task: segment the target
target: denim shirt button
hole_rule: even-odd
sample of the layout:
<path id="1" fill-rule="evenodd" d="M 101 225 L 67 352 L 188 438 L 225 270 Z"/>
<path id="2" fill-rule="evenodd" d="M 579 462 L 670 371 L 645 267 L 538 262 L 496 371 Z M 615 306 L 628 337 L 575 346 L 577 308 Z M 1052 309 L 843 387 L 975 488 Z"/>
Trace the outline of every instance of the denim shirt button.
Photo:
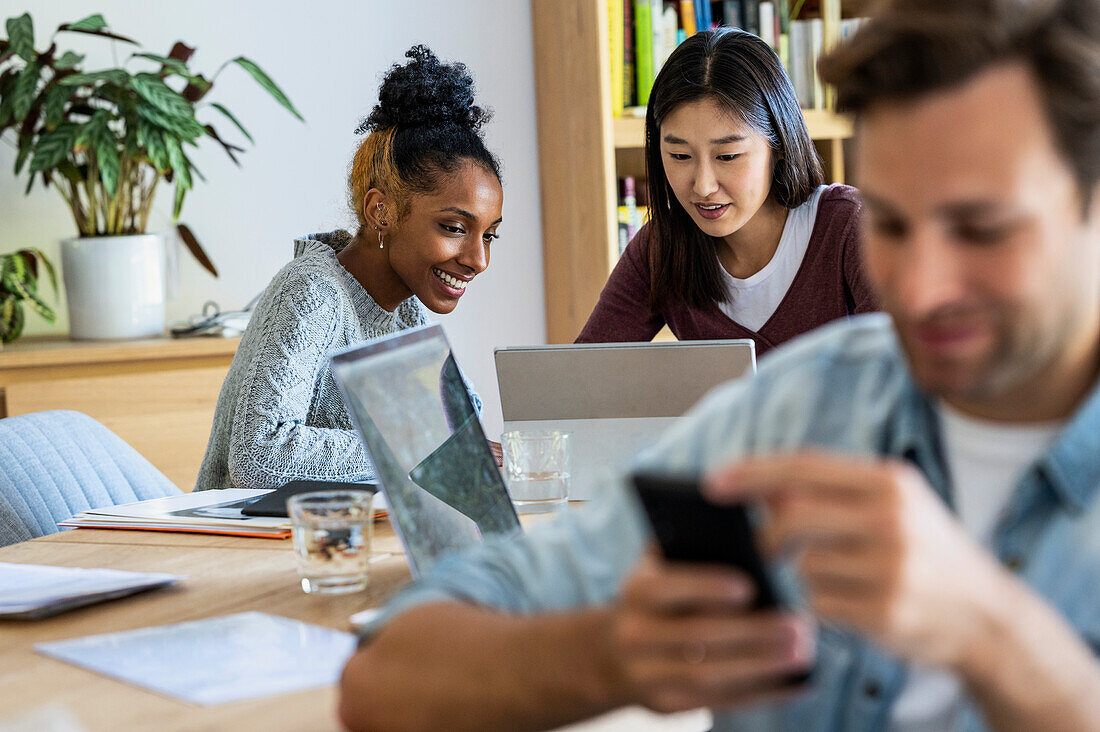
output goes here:
<path id="1" fill-rule="evenodd" d="M 1023 564 L 1022 558 L 1016 554 L 1008 555 L 1004 560 L 1004 564 L 1006 568 L 1013 572 L 1018 572 L 1021 568 Z"/>
<path id="2" fill-rule="evenodd" d="M 879 699 L 882 693 L 882 685 L 876 680 L 870 679 L 865 681 L 862 688 L 865 696 L 870 699 Z"/>

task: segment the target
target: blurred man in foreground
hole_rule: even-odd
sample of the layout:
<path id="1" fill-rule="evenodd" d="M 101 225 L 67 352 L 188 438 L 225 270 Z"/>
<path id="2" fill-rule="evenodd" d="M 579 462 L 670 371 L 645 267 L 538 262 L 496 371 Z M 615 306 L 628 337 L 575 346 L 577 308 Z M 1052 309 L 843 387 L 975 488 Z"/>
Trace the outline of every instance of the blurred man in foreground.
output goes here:
<path id="1" fill-rule="evenodd" d="M 606 499 L 523 539 L 443 560 L 426 579 L 397 597 L 345 671 L 340 711 L 347 726 L 365 729 L 533 729 L 551 727 L 632 703 L 667 711 L 707 706 L 715 709 L 715 729 L 1078 730 L 1100 727 L 1100 389 L 1100 4 L 1094 0 L 929 0 L 889 3 L 854 39 L 822 61 L 823 76 L 838 87 L 841 107 L 857 114 L 856 172 L 865 200 L 865 265 L 889 316 L 865 316 L 812 333 L 766 357 L 756 378 L 715 391 L 640 461 L 648 469 L 703 473 L 712 502 L 764 500 L 771 512 L 761 539 L 773 554 L 793 554 L 810 614 L 750 612 L 753 588 L 743 575 L 723 567 L 672 564 L 655 557 L 644 516 L 625 487 L 610 488 Z M 814 665 L 809 687 L 791 692 L 782 681 Z"/>

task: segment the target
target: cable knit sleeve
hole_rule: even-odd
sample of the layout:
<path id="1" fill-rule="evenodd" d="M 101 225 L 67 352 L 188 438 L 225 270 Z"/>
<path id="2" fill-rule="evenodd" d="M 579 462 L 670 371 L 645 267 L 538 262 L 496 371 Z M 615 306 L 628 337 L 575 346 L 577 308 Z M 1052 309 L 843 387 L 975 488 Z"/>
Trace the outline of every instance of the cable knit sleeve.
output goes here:
<path id="1" fill-rule="evenodd" d="M 341 299 L 337 287 L 328 281 L 309 278 L 308 271 L 288 274 L 271 301 L 268 312 L 261 315 L 259 341 L 239 387 L 229 446 L 229 472 L 232 483 L 242 488 L 273 488 L 295 479 L 346 481 L 368 480 L 375 475 L 370 459 L 341 402 L 320 403 L 309 413 L 323 380 L 331 380 L 328 359 L 342 328 Z M 306 422 L 311 417 L 332 426 L 312 426 Z"/>

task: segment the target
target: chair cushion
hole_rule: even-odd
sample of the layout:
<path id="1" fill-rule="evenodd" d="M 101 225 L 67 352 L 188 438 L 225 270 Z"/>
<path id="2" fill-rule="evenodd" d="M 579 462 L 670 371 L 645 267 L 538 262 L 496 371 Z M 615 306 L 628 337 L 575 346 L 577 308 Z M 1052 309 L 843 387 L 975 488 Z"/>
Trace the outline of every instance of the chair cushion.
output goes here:
<path id="1" fill-rule="evenodd" d="M 87 509 L 177 494 L 181 491 L 140 454 L 108 429 L 90 417 L 79 412 L 59 410 L 35 413 L 0 419 L 0 546 L 57 532 L 59 522 Z"/>

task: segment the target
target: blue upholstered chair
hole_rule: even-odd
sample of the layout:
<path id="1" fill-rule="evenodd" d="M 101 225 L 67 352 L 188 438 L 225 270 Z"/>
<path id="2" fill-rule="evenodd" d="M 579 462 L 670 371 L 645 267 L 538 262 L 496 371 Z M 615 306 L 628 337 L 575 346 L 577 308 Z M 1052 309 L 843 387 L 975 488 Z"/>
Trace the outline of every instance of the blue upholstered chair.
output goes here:
<path id="1" fill-rule="evenodd" d="M 48 411 L 0 419 L 0 547 L 57 532 L 59 523 L 86 509 L 178 494 L 179 490 L 158 470 L 124 441 L 90 417 L 74 411 Z"/>

